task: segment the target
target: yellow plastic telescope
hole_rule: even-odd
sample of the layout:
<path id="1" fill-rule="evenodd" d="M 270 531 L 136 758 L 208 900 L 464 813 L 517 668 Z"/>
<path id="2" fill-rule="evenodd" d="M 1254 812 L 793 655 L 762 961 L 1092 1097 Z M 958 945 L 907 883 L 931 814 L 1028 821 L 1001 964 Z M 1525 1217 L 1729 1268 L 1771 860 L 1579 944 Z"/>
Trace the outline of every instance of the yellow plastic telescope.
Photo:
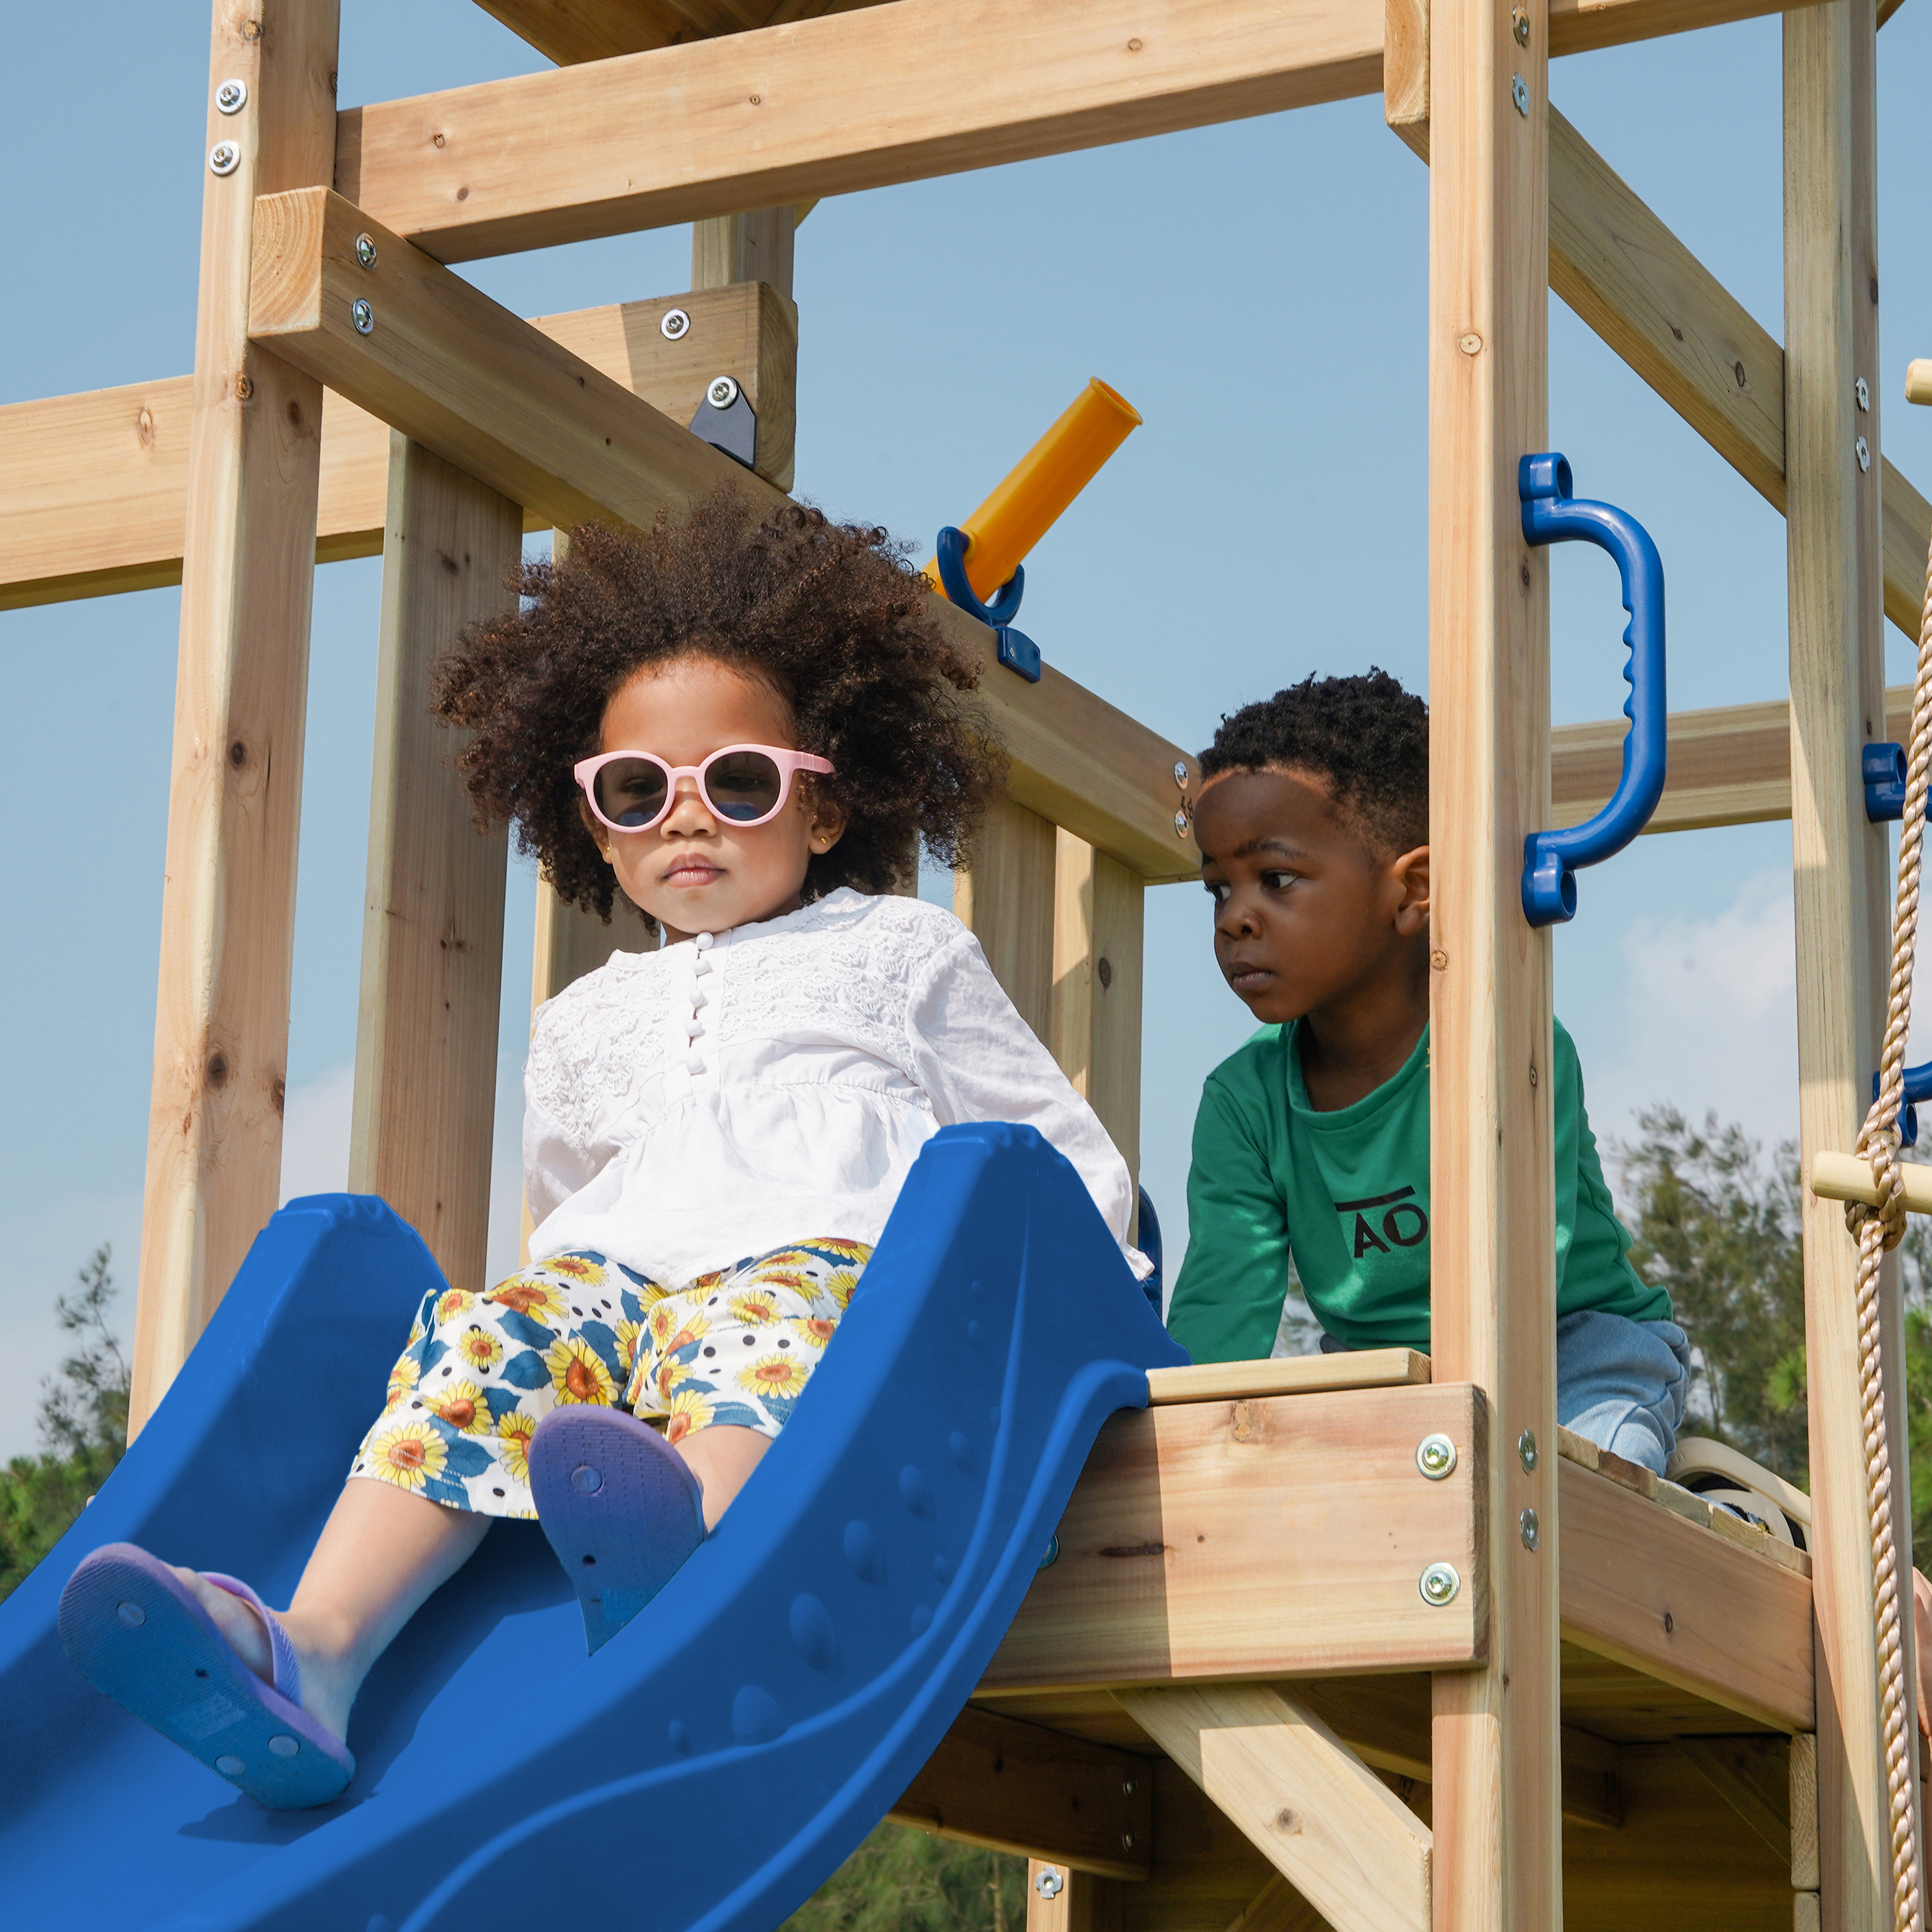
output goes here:
<path id="1" fill-rule="evenodd" d="M 969 541 L 964 562 L 968 582 L 977 597 L 990 599 L 1142 418 L 1126 400 L 1099 379 L 1094 379 L 961 528 Z M 943 596 L 936 561 L 926 566 L 925 574 Z"/>

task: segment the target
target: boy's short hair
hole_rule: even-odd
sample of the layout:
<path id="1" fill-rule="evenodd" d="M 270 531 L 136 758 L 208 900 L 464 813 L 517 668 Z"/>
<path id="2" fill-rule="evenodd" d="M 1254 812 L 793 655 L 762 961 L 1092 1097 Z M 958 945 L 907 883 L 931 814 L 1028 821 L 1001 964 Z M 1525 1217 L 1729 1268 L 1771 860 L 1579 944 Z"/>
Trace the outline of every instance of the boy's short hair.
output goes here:
<path id="1" fill-rule="evenodd" d="M 1225 716 L 1211 744 L 1199 759 L 1203 781 L 1228 771 L 1290 768 L 1316 775 L 1328 782 L 1338 806 L 1351 812 L 1376 850 L 1392 855 L 1427 844 L 1429 834 L 1428 710 L 1426 704 L 1377 667 L 1364 675 L 1318 678 L 1312 674 L 1298 683 Z"/>

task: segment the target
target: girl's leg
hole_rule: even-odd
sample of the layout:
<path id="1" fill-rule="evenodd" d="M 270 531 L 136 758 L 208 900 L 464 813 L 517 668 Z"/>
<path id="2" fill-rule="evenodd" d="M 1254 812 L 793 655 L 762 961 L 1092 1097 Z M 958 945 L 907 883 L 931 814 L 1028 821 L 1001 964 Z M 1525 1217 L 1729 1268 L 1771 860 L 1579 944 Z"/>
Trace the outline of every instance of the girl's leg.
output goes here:
<path id="1" fill-rule="evenodd" d="M 301 1664 L 303 1708 L 339 1739 L 346 1738 L 350 1711 L 370 1669 L 417 1610 L 475 1552 L 493 1519 L 485 1514 L 452 1508 L 382 1482 L 352 1479 L 338 1500 L 281 1622 Z M 267 1630 L 248 1605 L 190 1570 L 176 1572 L 248 1666 L 266 1682 L 273 1678 Z"/>
<path id="2" fill-rule="evenodd" d="M 772 1438 L 751 1427 L 721 1424 L 684 1438 L 674 1446 L 701 1484 L 704 1529 L 712 1530 L 770 1447 Z"/>

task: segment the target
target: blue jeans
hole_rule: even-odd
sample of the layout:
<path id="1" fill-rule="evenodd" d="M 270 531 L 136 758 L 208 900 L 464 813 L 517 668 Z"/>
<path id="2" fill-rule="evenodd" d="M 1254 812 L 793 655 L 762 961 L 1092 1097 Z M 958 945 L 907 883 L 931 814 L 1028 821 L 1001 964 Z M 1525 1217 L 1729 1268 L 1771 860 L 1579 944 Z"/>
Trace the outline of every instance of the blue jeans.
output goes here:
<path id="1" fill-rule="evenodd" d="M 1661 1474 L 1676 1445 L 1676 1432 L 1686 1412 L 1690 1352 L 1683 1330 L 1672 1322 L 1639 1322 L 1600 1310 L 1583 1310 L 1560 1318 L 1556 1326 L 1557 1416 L 1559 1424 L 1628 1460 Z M 1324 1334 L 1320 1345 L 1324 1353 L 1346 1352 L 1343 1345 Z"/>

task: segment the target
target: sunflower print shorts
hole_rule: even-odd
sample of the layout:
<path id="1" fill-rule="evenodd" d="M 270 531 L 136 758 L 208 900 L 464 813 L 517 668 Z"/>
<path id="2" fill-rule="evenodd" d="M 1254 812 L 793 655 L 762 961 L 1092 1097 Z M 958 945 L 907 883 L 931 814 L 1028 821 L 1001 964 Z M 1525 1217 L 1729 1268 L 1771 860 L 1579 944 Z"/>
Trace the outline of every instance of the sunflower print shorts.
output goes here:
<path id="1" fill-rule="evenodd" d="M 832 1334 L 872 1251 L 868 1245 L 828 1238 L 772 1251 L 670 1288 L 593 1252 L 566 1253 L 534 1262 L 485 1293 L 450 1288 L 425 1297 L 404 1352 L 390 1374 L 386 1407 L 358 1448 L 350 1474 L 382 1480 L 451 1507 L 494 1516 L 534 1517 L 526 1453 L 538 1424 L 554 1406 L 575 1402 L 622 1406 L 663 1427 L 669 1441 L 722 1424 L 748 1427 L 773 1438 L 782 1430 Z"/>

